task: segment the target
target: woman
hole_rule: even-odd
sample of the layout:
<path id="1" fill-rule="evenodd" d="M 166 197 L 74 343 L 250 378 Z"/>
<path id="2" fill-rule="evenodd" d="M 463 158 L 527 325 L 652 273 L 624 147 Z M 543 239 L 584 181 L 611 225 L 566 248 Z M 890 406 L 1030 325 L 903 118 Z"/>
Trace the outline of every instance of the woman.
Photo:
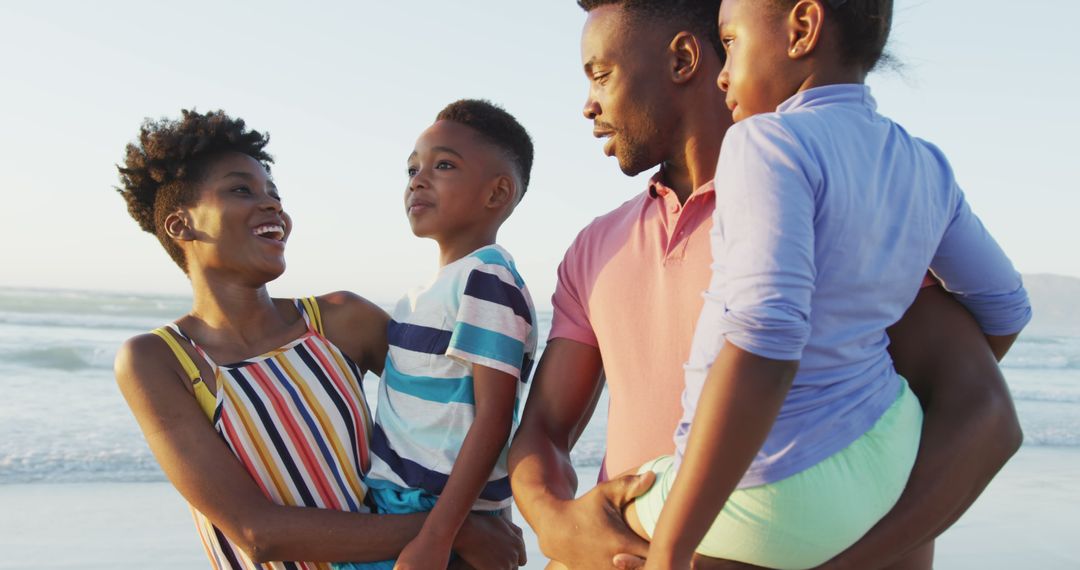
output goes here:
<path id="1" fill-rule="evenodd" d="M 293 226 L 268 171 L 272 158 L 263 150 L 269 139 L 220 111 L 204 114 L 184 111 L 180 121 L 145 122 L 137 144 L 128 144 L 119 190 L 142 229 L 154 234 L 191 281 L 193 310 L 167 327 L 129 339 L 116 356 L 116 379 L 163 471 L 192 507 L 202 542 L 214 568 L 329 568 L 325 562 L 279 562 L 283 560 L 383 560 L 395 557 L 422 526 L 424 515 L 372 515 L 365 503 L 366 489 L 360 477 L 368 466 L 367 441 L 370 416 L 359 383 L 365 371 L 381 372 L 386 346 L 387 314 L 370 302 L 345 291 L 301 300 L 271 299 L 265 286 L 285 271 L 284 248 Z M 454 548 L 463 560 L 474 567 L 505 568 L 525 563 L 520 530 L 497 517 L 472 516 L 460 534 Z"/>

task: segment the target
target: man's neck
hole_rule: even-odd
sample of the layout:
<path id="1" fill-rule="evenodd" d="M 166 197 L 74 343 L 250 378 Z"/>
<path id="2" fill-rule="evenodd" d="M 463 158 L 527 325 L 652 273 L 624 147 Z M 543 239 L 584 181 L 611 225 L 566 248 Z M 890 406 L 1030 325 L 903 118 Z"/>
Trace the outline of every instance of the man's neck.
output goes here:
<path id="1" fill-rule="evenodd" d="M 696 189 L 713 180 L 722 141 L 727 129 L 731 124 L 731 116 L 723 101 L 723 94 L 717 88 L 716 95 L 706 98 L 705 104 L 688 106 L 693 111 L 685 116 L 679 129 L 680 135 L 676 140 L 678 145 L 673 156 L 663 162 L 663 183 L 675 193 L 681 203 L 685 203 Z"/>

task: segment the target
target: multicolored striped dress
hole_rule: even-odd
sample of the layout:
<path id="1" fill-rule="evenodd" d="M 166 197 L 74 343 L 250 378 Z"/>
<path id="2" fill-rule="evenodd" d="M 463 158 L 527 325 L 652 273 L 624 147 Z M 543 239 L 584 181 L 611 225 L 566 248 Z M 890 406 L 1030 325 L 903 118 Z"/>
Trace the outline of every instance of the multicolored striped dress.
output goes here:
<path id="1" fill-rule="evenodd" d="M 364 372 L 323 335 L 318 305 L 313 297 L 295 301 L 309 328 L 300 338 L 261 356 L 237 363 L 218 365 L 174 324 L 152 331 L 169 344 L 191 378 L 199 404 L 230 449 L 270 500 L 281 505 L 315 507 L 362 513 L 371 511 L 365 503 L 367 489 L 360 476 L 370 468 L 368 441 L 372 420 L 363 395 L 361 381 Z M 287 570 L 330 569 L 329 563 L 289 562 L 254 563 L 203 515 L 192 507 L 197 529 L 214 570 L 262 569 Z M 215 371 L 217 394 L 211 394 L 199 376 L 198 370 L 176 338 L 187 340 Z"/>

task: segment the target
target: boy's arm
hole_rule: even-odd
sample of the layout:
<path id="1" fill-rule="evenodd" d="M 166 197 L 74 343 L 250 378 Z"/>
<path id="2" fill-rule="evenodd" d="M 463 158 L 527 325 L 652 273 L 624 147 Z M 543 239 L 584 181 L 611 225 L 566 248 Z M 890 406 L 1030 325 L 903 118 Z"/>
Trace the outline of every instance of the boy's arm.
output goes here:
<path id="1" fill-rule="evenodd" d="M 1022 434 L 1008 389 L 991 349 L 974 319 L 954 298 L 939 287 L 925 287 L 901 320 L 889 329 L 890 349 L 898 371 L 906 378 L 924 406 L 923 433 L 915 465 L 906 487 L 896 506 L 868 533 L 854 545 L 821 568 L 886 568 L 928 544 L 963 514 L 998 471 L 1020 446 Z"/>
<path id="2" fill-rule="evenodd" d="M 473 369 L 474 394 L 476 414 L 452 469 L 447 483 L 418 535 L 402 551 L 395 568 L 421 570 L 447 567 L 453 541 L 486 483 L 508 439 L 513 421 L 514 402 L 517 392 L 517 378 L 504 372 L 474 364 Z"/>

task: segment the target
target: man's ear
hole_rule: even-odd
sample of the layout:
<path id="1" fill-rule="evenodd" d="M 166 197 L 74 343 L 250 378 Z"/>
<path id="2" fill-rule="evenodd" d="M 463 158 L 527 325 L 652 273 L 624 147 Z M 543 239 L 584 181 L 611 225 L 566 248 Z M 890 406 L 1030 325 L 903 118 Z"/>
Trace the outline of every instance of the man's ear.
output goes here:
<path id="1" fill-rule="evenodd" d="M 686 31 L 680 31 L 671 41 L 668 48 L 671 65 L 671 78 L 675 83 L 684 84 L 694 77 L 701 63 L 701 47 L 696 36 Z"/>
<path id="2" fill-rule="evenodd" d="M 789 40 L 788 49 L 788 56 L 792 59 L 799 59 L 813 52 L 820 42 L 822 27 L 824 23 L 825 9 L 820 0 L 799 0 L 789 13 L 786 22 Z"/>
<path id="3" fill-rule="evenodd" d="M 495 180 L 487 202 L 486 207 L 491 208 L 500 209 L 508 205 L 513 205 L 516 199 L 517 193 L 517 184 L 513 176 L 506 174 L 498 176 Z"/>
<path id="4" fill-rule="evenodd" d="M 195 233 L 190 222 L 190 215 L 186 212 L 181 210 L 177 210 L 166 217 L 164 224 L 166 234 L 171 238 L 178 241 L 189 241 L 194 239 Z"/>

